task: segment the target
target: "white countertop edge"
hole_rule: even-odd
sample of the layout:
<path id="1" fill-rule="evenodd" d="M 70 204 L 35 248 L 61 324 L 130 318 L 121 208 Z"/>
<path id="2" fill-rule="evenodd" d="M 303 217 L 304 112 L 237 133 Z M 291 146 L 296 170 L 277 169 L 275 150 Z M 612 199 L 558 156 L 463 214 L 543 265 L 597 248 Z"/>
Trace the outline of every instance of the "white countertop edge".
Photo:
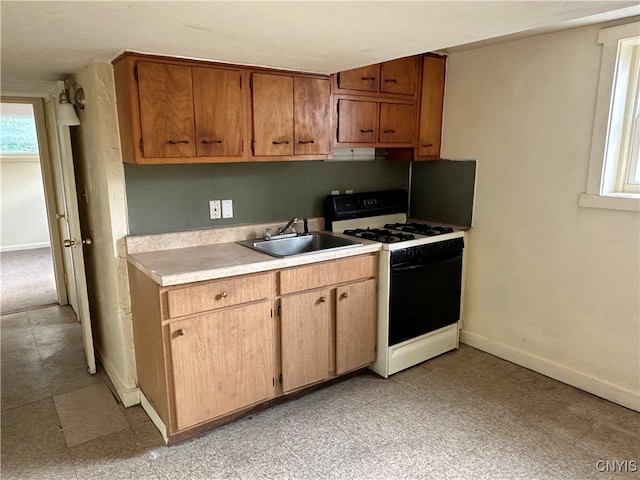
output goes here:
<path id="1" fill-rule="evenodd" d="M 281 258 L 272 257 L 268 255 L 253 251 L 253 256 L 258 255 L 264 258 L 264 260 L 252 261 L 235 265 L 200 270 L 169 274 L 163 274 L 153 269 L 153 267 L 138 260 L 133 253 L 128 256 L 128 261 L 135 267 L 159 285 L 165 287 L 230 277 L 235 276 L 281 269 L 354 256 L 381 251 L 381 244 L 374 242 L 367 242 L 363 241 L 363 245 L 345 248 L 333 249 L 314 253 Z M 173 255 L 181 249 L 170 249 L 165 252 L 166 255 Z"/>

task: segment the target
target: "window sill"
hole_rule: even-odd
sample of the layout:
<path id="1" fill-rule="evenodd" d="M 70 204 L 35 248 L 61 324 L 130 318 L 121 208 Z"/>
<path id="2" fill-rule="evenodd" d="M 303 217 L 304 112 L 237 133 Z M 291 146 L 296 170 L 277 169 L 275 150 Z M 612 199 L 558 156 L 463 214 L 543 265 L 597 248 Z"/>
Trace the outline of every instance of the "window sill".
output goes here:
<path id="1" fill-rule="evenodd" d="M 640 212 L 640 197 L 636 196 L 613 196 L 581 193 L 579 197 L 579 206 L 582 207 L 618 210 Z"/>

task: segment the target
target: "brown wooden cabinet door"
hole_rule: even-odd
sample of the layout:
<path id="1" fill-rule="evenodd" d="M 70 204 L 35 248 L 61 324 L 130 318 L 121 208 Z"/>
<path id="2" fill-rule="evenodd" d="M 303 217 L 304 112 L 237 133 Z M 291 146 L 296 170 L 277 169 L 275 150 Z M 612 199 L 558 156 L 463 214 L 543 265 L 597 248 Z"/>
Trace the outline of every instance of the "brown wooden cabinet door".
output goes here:
<path id="1" fill-rule="evenodd" d="M 267 300 L 170 323 L 168 327 L 175 405 L 175 428 L 180 430 L 275 396 L 274 326 L 271 316 L 271 303 Z"/>
<path id="2" fill-rule="evenodd" d="M 294 77 L 294 116 L 295 120 L 294 129 L 294 151 L 295 155 L 306 154 L 329 154 L 331 142 L 330 127 L 330 80 L 299 77 Z"/>
<path id="3" fill-rule="evenodd" d="M 336 374 L 341 374 L 367 365 L 373 362 L 376 357 L 377 320 L 377 308 L 376 279 L 372 279 L 337 287 L 336 292 Z"/>
<path id="4" fill-rule="evenodd" d="M 195 140 L 191 67 L 170 65 L 158 63 L 138 62 L 137 67 L 140 110 L 141 131 L 145 157 L 192 157 L 196 155 Z"/>
<path id="5" fill-rule="evenodd" d="M 370 92 L 378 92 L 380 85 L 380 63 L 372 65 L 350 70 L 339 72 L 337 80 L 338 84 L 338 88 L 352 90 Z"/>
<path id="6" fill-rule="evenodd" d="M 425 56 L 423 60 L 423 66 L 422 89 L 420 105 L 419 130 L 417 148 L 417 156 L 427 158 L 440 158 L 442 123 L 443 103 L 444 97 L 445 75 L 446 57 L 441 57 Z"/>
<path id="7" fill-rule="evenodd" d="M 382 63 L 381 66 L 381 78 L 380 91 L 386 93 L 412 95 L 416 94 L 418 79 L 418 68 L 417 57 L 409 57 Z"/>
<path id="8" fill-rule="evenodd" d="M 371 101 L 350 100 L 340 99 L 338 102 L 338 143 L 375 143 L 377 138 L 378 114 L 378 103 Z"/>
<path id="9" fill-rule="evenodd" d="M 379 143 L 410 143 L 414 142 L 415 108 L 413 104 L 386 103 L 380 103 L 380 110 Z"/>
<path id="10" fill-rule="evenodd" d="M 282 367 L 282 384 L 283 392 L 287 392 L 324 379 L 329 376 L 329 342 L 332 311 L 330 289 L 321 289 L 289 296 L 281 298 L 281 345 Z"/>
<path id="11" fill-rule="evenodd" d="M 241 79 L 240 71 L 211 68 L 192 67 L 194 104 L 195 108 L 196 148 L 198 156 L 241 156 L 243 147 L 242 142 L 243 125 Z"/>
<path id="12" fill-rule="evenodd" d="M 294 140 L 293 77 L 287 76 L 252 73 L 254 156 L 285 156 L 294 154 Z"/>

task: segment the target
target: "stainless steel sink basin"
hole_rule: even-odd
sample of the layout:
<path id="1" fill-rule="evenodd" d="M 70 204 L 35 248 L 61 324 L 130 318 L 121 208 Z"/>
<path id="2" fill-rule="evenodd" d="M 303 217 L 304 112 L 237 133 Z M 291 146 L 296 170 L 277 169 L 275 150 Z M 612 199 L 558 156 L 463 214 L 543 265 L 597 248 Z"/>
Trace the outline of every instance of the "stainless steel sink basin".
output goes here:
<path id="1" fill-rule="evenodd" d="M 285 257 L 313 253 L 330 249 L 334 249 L 347 248 L 362 245 L 362 243 L 347 239 L 317 232 L 312 232 L 308 234 L 303 234 L 285 238 L 255 239 L 236 242 L 246 247 L 277 257 Z"/>

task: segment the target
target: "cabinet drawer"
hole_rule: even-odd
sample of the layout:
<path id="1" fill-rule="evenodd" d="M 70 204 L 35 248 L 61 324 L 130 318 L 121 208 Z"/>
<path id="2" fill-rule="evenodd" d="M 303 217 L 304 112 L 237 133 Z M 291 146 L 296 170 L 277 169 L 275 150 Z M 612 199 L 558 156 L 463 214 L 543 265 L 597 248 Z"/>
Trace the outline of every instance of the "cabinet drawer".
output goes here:
<path id="1" fill-rule="evenodd" d="M 366 255 L 299 267 L 279 272 L 280 295 L 347 282 L 360 279 L 376 277 L 378 268 L 377 259 L 377 255 Z"/>
<path id="2" fill-rule="evenodd" d="M 240 277 L 236 277 L 204 284 L 166 291 L 166 318 L 173 318 L 262 299 L 270 298 L 272 292 L 273 274 L 265 274 Z"/>

